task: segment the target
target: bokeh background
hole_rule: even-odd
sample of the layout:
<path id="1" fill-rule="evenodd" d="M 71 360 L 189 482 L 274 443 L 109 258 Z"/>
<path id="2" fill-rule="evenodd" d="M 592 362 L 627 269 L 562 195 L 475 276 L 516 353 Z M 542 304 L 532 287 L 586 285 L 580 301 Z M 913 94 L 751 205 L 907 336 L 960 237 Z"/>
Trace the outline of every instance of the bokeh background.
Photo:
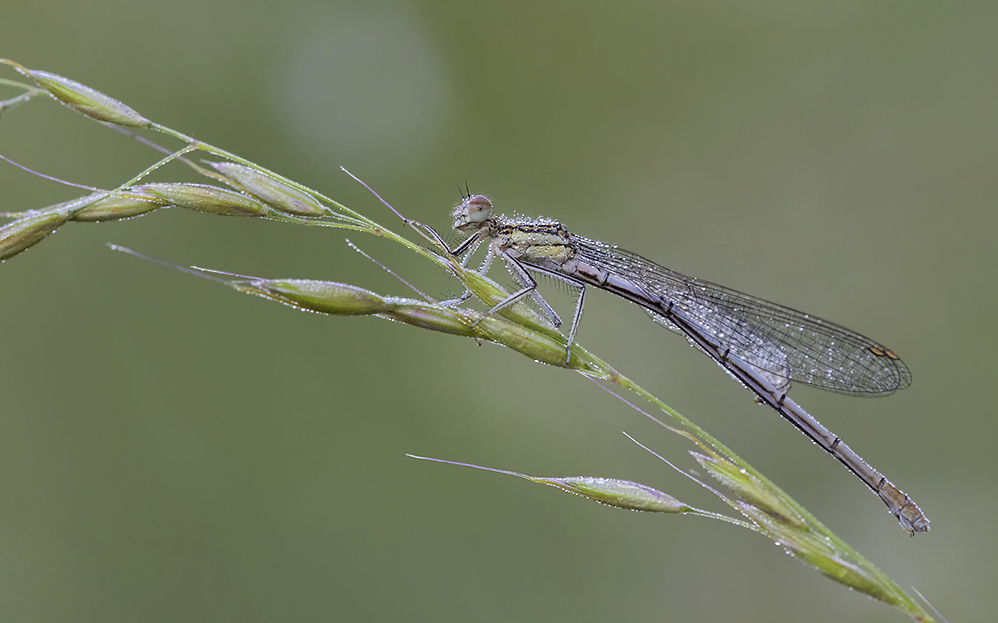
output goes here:
<path id="1" fill-rule="evenodd" d="M 918 588 L 953 621 L 985 620 L 998 608 L 995 380 L 998 159 L 998 3 L 791 2 L 786 0 L 654 2 L 35 2 L 7 0 L 0 16 L 0 53 L 27 66 L 66 75 L 123 100 L 142 114 L 279 171 L 389 225 L 394 217 L 338 168 L 345 165 L 409 216 L 445 229 L 460 185 L 491 196 L 501 210 L 560 218 L 580 233 L 622 245 L 677 269 L 821 315 L 879 339 L 900 353 L 914 373 L 912 388 L 890 398 L 862 400 L 797 387 L 795 398 L 920 503 L 933 531 L 910 540 L 861 483 L 702 357 L 626 302 L 592 292 L 578 340 L 729 444 L 900 583 Z M 407 459 L 409 452 L 547 475 L 604 475 L 638 480 L 717 511 L 719 502 L 624 439 L 623 429 L 688 467 L 687 447 L 575 374 L 534 364 L 514 352 L 370 318 L 330 318 L 298 312 L 107 250 L 109 240 L 175 262 L 255 275 L 342 280 L 386 294 L 407 295 L 406 287 L 347 247 L 344 232 L 170 211 L 127 222 L 71 225 L 0 268 L 0 619 L 7 621 L 646 621 L 888 621 L 905 616 L 823 578 L 757 536 L 713 521 L 612 510 L 515 479 Z M 26 165 L 77 183 L 112 188 L 157 159 L 150 149 L 41 99 L 0 117 L 0 152 Z M 79 193 L 2 164 L 0 211 L 40 208 Z M 432 295 L 445 298 L 458 284 L 385 240 L 353 236 L 355 242 Z M 195 181 L 179 164 L 153 179 Z"/>

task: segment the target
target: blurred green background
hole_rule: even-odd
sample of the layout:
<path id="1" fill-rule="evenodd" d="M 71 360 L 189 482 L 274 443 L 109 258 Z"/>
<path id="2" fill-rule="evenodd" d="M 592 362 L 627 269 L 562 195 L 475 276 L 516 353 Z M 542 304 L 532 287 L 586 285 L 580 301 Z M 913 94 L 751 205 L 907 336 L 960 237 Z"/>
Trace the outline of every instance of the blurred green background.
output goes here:
<path id="1" fill-rule="evenodd" d="M 578 340 L 730 445 L 905 587 L 915 585 L 952 621 L 984 620 L 998 608 L 994 322 L 998 178 L 998 3 L 743 2 L 35 2 L 7 0 L 0 16 L 0 55 L 73 78 L 125 101 L 147 117 L 254 160 L 394 227 L 388 210 L 338 169 L 346 165 L 407 215 L 444 229 L 464 182 L 506 211 L 559 218 L 581 234 L 620 244 L 675 269 L 821 315 L 881 340 L 899 353 L 913 370 L 913 387 L 887 399 L 861 400 L 798 387 L 794 398 L 921 504 L 933 530 L 910 540 L 859 481 L 689 347 L 625 302 L 593 291 Z M 344 232 L 169 211 L 126 222 L 70 225 L 0 268 L 0 619 L 7 621 L 721 621 L 901 621 L 904 615 L 828 581 L 756 535 L 711 521 L 620 512 L 515 479 L 406 459 L 407 451 L 545 475 L 603 475 L 642 481 L 699 506 L 724 510 L 711 496 L 625 440 L 623 429 L 689 468 L 688 447 L 574 374 L 537 365 L 510 351 L 370 318 L 329 318 L 288 309 L 106 250 L 108 240 L 172 261 L 261 276 L 330 279 L 404 296 L 408 289 L 346 246 Z M 0 118 L 0 152 L 39 171 L 83 184 L 112 188 L 157 159 L 150 149 L 41 99 Z M 353 235 L 352 240 L 433 296 L 445 297 L 459 286 L 401 248 L 379 239 Z M 1 212 L 42 207 L 79 193 L 0 164 Z M 194 181 L 179 164 L 153 179 Z"/>

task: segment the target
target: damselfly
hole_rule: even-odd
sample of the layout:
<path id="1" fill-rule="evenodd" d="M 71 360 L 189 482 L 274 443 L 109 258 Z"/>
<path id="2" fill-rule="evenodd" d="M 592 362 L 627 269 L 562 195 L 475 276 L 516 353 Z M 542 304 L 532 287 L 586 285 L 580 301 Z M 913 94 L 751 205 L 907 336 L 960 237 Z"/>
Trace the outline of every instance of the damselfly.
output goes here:
<path id="1" fill-rule="evenodd" d="M 771 407 L 848 468 L 876 493 L 908 533 L 929 531 L 929 521 L 913 501 L 786 395 L 792 381 L 840 393 L 864 396 L 882 396 L 907 387 L 911 381 L 910 371 L 892 350 L 850 329 L 796 310 L 702 280 L 687 277 L 633 253 L 571 233 L 565 225 L 550 219 L 509 218 L 494 214 L 491 201 L 483 195 L 468 195 L 453 211 L 453 228 L 470 236 L 449 253 L 467 261 L 482 242 L 490 240 L 481 272 L 486 272 L 498 256 L 521 288 L 487 312 L 492 314 L 530 295 L 542 312 L 557 327 L 562 321 L 538 292 L 532 271 L 569 283 L 580 292 L 567 338 L 566 354 L 568 358 L 582 314 L 587 285 L 606 290 L 641 306 L 657 323 L 682 334 L 758 397 L 758 401 Z"/>

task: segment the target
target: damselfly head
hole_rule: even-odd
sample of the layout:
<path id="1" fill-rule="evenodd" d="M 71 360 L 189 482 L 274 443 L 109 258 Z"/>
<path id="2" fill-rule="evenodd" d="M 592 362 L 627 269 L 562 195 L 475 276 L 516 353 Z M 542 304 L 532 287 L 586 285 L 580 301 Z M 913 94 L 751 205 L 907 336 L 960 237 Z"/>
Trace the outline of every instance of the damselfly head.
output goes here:
<path id="1" fill-rule="evenodd" d="M 490 200 L 483 195 L 470 195 L 457 206 L 452 213 L 454 230 L 465 232 L 473 232 L 481 228 L 482 224 L 491 219 L 493 206 Z"/>

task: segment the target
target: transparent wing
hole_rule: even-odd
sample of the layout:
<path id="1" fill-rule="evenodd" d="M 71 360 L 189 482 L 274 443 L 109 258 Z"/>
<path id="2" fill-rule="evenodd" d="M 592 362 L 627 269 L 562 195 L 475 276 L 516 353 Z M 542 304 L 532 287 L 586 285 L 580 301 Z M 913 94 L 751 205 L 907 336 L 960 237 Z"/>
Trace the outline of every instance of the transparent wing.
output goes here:
<path id="1" fill-rule="evenodd" d="M 637 284 L 661 298 L 665 305 L 671 303 L 726 348 L 755 367 L 778 377 L 835 392 L 857 395 L 886 395 L 910 385 L 911 375 L 905 364 L 889 349 L 850 329 L 808 314 L 709 282 L 684 276 L 633 253 L 576 235 L 571 235 L 571 244 L 586 262 L 599 269 L 613 273 Z M 675 331 L 679 329 L 663 317 L 653 315 L 654 320 Z"/>

